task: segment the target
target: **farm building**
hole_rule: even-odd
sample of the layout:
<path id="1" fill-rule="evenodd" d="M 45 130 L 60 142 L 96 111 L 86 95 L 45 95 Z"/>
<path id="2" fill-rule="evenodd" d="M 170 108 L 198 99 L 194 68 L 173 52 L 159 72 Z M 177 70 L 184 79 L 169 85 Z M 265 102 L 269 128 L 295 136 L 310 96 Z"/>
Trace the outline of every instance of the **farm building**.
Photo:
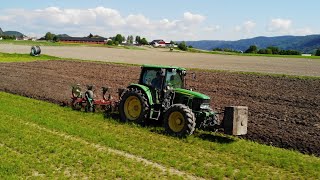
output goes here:
<path id="1" fill-rule="evenodd" d="M 149 44 L 155 47 L 166 47 L 166 44 L 164 40 L 158 39 L 160 40 L 154 40 Z"/>
<path id="2" fill-rule="evenodd" d="M 78 43 L 95 44 L 104 44 L 109 40 L 111 39 L 105 38 L 96 38 L 80 37 L 60 37 L 59 40 L 60 42 L 69 43 Z"/>
<path id="3" fill-rule="evenodd" d="M 158 40 L 154 40 L 149 44 L 152 45 L 154 47 L 176 47 L 176 45 L 175 45 L 170 42 L 165 42 L 164 40 L 160 39 Z"/>

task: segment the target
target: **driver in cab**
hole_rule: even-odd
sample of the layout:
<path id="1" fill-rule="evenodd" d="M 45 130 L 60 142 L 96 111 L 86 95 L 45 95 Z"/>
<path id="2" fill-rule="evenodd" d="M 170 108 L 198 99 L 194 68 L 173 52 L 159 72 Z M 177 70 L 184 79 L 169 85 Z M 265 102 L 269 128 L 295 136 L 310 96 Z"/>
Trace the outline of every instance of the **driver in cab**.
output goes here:
<path id="1" fill-rule="evenodd" d="M 156 77 L 151 81 L 152 88 L 153 87 L 157 89 L 161 89 L 162 81 L 162 77 L 160 72 L 159 71 L 156 73 Z"/>

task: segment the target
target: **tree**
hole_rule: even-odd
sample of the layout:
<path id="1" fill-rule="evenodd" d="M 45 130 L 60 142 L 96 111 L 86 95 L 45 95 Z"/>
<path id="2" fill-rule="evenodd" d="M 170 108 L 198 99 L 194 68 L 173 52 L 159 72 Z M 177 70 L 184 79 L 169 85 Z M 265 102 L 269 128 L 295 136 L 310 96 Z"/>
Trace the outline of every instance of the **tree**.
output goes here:
<path id="1" fill-rule="evenodd" d="M 266 49 L 259 49 L 257 53 L 260 54 L 267 54 Z"/>
<path id="2" fill-rule="evenodd" d="M 266 54 L 273 54 L 273 53 L 272 49 L 266 49 Z"/>
<path id="3" fill-rule="evenodd" d="M 128 36 L 126 40 L 127 42 L 127 44 L 131 44 L 130 41 L 130 36 Z"/>
<path id="4" fill-rule="evenodd" d="M 113 45 L 115 43 L 111 40 L 109 40 L 108 42 L 107 40 L 107 45 Z"/>
<path id="5" fill-rule="evenodd" d="M 140 44 L 144 45 L 148 45 L 149 44 L 147 40 L 145 39 L 147 38 L 143 38 L 140 40 Z"/>
<path id="6" fill-rule="evenodd" d="M 90 38 L 94 37 L 93 36 L 91 33 L 86 37 Z"/>
<path id="7" fill-rule="evenodd" d="M 178 48 L 183 51 L 187 51 L 188 49 L 188 48 L 185 42 L 184 41 L 178 44 Z"/>
<path id="8" fill-rule="evenodd" d="M 274 54 L 279 54 L 280 51 L 278 47 L 270 46 L 271 47 L 267 47 L 267 49 L 271 49 L 273 55 Z"/>
<path id="9" fill-rule="evenodd" d="M 48 32 L 45 34 L 45 38 L 47 41 L 52 40 L 53 40 L 54 34 L 50 33 L 52 32 Z"/>
<path id="10" fill-rule="evenodd" d="M 223 49 L 221 48 L 216 48 L 212 49 L 212 51 L 223 51 Z"/>
<path id="11" fill-rule="evenodd" d="M 121 34 L 117 34 L 115 38 L 114 39 L 115 43 L 117 40 L 118 44 L 123 42 L 123 38 Z"/>
<path id="12" fill-rule="evenodd" d="M 58 42 L 59 41 L 59 37 L 55 35 L 54 34 L 53 40 L 54 42 Z"/>
<path id="13" fill-rule="evenodd" d="M 127 37 L 127 43 L 129 44 L 133 44 L 133 36 L 131 35 Z"/>
<path id="14" fill-rule="evenodd" d="M 252 45 L 244 52 L 247 53 L 257 53 L 257 47 L 258 46 Z"/>
<path id="15" fill-rule="evenodd" d="M 320 49 L 317 49 L 316 54 L 315 52 L 315 56 L 320 56 Z"/>
<path id="16" fill-rule="evenodd" d="M 114 45 L 117 46 L 119 45 L 119 41 L 114 41 Z"/>
<path id="17" fill-rule="evenodd" d="M 141 42 L 141 37 L 140 36 L 136 36 L 135 40 L 139 45 Z"/>

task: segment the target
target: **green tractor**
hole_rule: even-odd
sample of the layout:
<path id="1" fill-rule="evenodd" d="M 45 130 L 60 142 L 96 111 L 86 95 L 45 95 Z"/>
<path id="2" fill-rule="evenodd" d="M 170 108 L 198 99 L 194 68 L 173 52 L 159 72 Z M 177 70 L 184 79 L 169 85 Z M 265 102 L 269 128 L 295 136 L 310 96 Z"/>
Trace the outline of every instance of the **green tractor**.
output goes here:
<path id="1" fill-rule="evenodd" d="M 210 97 L 201 93 L 186 89 L 186 82 L 185 80 L 186 72 L 185 68 L 170 66 L 142 65 L 139 83 L 130 85 L 120 94 L 119 110 L 121 122 L 134 122 L 139 124 L 143 124 L 150 120 L 162 121 L 166 132 L 171 135 L 179 137 L 184 137 L 192 134 L 196 128 L 203 129 L 216 129 L 222 126 L 217 113 L 210 108 Z"/>

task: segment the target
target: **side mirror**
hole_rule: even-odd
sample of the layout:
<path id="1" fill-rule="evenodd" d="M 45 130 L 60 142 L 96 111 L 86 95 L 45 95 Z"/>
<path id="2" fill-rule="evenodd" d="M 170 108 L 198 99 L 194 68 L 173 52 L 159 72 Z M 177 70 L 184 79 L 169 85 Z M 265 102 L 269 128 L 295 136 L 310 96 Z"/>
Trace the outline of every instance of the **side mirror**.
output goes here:
<path id="1" fill-rule="evenodd" d="M 165 69 L 161 69 L 161 74 L 160 75 L 164 77 L 166 72 L 166 70 Z"/>

